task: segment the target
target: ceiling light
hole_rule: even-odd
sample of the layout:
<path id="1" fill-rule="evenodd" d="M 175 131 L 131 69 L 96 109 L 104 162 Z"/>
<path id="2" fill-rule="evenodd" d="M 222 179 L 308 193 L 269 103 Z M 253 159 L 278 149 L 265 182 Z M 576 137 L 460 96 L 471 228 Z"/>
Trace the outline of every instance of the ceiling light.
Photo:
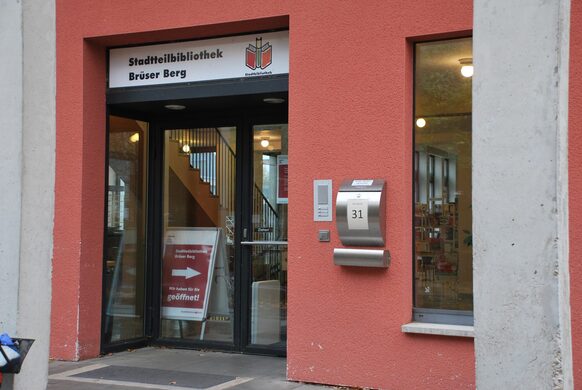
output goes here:
<path id="1" fill-rule="evenodd" d="M 271 97 L 269 98 L 265 98 L 264 97 L 263 102 L 271 104 L 280 104 L 286 101 L 282 98 L 275 98 Z"/>
<path id="2" fill-rule="evenodd" d="M 263 148 L 267 148 L 269 146 L 270 142 L 269 143 L 269 138 L 263 138 L 262 140 L 261 138 L 260 144 Z"/>
<path id="3" fill-rule="evenodd" d="M 474 70 L 472 58 L 462 58 L 458 60 L 461 65 L 461 73 L 464 77 L 468 78 L 473 76 Z"/>
<path id="4" fill-rule="evenodd" d="M 186 145 L 183 145 L 181 149 L 183 153 L 187 153 L 186 154 L 190 153 L 191 150 L 189 145 L 188 144 L 184 144 Z"/>
<path id="5" fill-rule="evenodd" d="M 418 118 L 416 121 L 416 126 L 420 128 L 422 128 L 426 126 L 426 120 L 423 118 Z"/>
<path id="6" fill-rule="evenodd" d="M 184 105 L 172 104 L 167 104 L 169 105 L 165 105 L 164 107 L 170 110 L 184 110 L 186 107 Z"/>
<path id="7" fill-rule="evenodd" d="M 137 133 L 133 133 L 129 138 L 129 141 L 133 143 L 137 143 L 139 141 L 140 137 L 138 132 L 135 132 Z"/>

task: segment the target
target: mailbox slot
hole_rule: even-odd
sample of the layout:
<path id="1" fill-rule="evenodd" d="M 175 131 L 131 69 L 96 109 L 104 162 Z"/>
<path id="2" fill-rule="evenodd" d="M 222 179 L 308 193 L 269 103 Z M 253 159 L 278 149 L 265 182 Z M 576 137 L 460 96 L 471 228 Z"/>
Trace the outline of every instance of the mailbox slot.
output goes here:
<path id="1" fill-rule="evenodd" d="M 390 263 L 390 255 L 387 250 L 379 249 L 357 249 L 335 248 L 334 251 L 334 264 L 344 266 L 372 267 L 379 268 L 387 268 Z"/>

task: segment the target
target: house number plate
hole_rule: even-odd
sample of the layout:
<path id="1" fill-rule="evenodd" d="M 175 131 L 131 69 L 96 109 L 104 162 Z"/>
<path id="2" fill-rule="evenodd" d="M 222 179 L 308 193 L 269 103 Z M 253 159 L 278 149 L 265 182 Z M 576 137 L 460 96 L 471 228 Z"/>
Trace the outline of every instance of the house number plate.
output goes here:
<path id="1" fill-rule="evenodd" d="M 368 221 L 368 199 L 347 199 L 347 213 L 348 229 L 353 230 L 369 230 Z"/>

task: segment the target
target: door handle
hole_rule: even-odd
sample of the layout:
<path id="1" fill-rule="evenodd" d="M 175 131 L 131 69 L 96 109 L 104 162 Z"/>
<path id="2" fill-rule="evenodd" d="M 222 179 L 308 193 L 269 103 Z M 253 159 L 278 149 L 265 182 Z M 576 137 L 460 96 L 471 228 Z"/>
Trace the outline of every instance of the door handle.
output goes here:
<path id="1" fill-rule="evenodd" d="M 287 246 L 289 242 L 285 241 L 243 241 L 242 240 L 241 245 L 253 246 L 251 245 L 259 245 L 263 246 L 268 245 L 283 245 Z"/>

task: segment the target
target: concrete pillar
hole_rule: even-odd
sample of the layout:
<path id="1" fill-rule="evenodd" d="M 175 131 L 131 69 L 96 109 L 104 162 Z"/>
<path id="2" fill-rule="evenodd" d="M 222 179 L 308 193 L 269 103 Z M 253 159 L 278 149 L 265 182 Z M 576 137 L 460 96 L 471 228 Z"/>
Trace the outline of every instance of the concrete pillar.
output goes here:
<path id="1" fill-rule="evenodd" d="M 0 265 L 0 296 L 2 300 L 0 307 L 0 332 L 6 332 L 12 335 L 16 334 L 19 279 L 19 266 L 21 215 L 21 192 L 22 182 L 21 177 L 22 143 L 22 5 L 18 0 L 0 1 L 0 53 L 5 53 L 0 64 L 0 137 L 2 141 L 2 153 L 0 153 L 0 181 L 2 188 L 2 196 L 0 196 Z M 6 375 L 4 380 L 3 387 L 12 388 L 12 375 Z"/>
<path id="2" fill-rule="evenodd" d="M 55 9 L 54 0 L 41 1 L 27 0 L 1 0 L 0 5 L 0 53 L 4 54 L 0 63 L 0 138 L 3 142 L 0 157 L 0 182 L 3 190 L 0 200 L 0 294 L 2 301 L 0 308 L 0 331 L 7 332 L 12 336 L 36 339 L 19 376 L 6 375 L 2 388 L 28 390 L 45 389 L 47 381 L 50 326 L 52 235 L 54 202 L 55 128 Z"/>
<path id="3" fill-rule="evenodd" d="M 569 26 L 570 3 L 566 0 L 475 0 L 474 15 L 473 145 L 474 275 L 476 382 L 478 389 L 573 389 L 570 321 L 568 256 L 567 109 Z"/>
<path id="4" fill-rule="evenodd" d="M 23 82 L 22 193 L 20 267 L 20 277 L 17 331 L 19 335 L 37 339 L 20 374 L 16 376 L 15 389 L 22 390 L 45 389 L 47 381 L 50 331 L 51 277 L 53 241 L 56 124 L 55 117 L 56 79 L 55 4 L 54 0 L 23 0 Z"/>
<path id="5" fill-rule="evenodd" d="M 22 16 L 22 6 L 19 1 L 0 1 L 0 25 L 2 29 L 0 36 L 0 53 L 6 53 L 0 63 L 0 91 L 6 91 L 0 94 L 0 136 L 2 140 L 3 150 L 0 154 L 0 179 L 3 189 L 0 199 L 0 265 L 0 294 L 2 301 L 0 308 L 0 331 L 13 333 L 16 328 L 16 313 L 18 290 L 20 231 L 22 124 L 22 32 L 21 28 Z"/>

